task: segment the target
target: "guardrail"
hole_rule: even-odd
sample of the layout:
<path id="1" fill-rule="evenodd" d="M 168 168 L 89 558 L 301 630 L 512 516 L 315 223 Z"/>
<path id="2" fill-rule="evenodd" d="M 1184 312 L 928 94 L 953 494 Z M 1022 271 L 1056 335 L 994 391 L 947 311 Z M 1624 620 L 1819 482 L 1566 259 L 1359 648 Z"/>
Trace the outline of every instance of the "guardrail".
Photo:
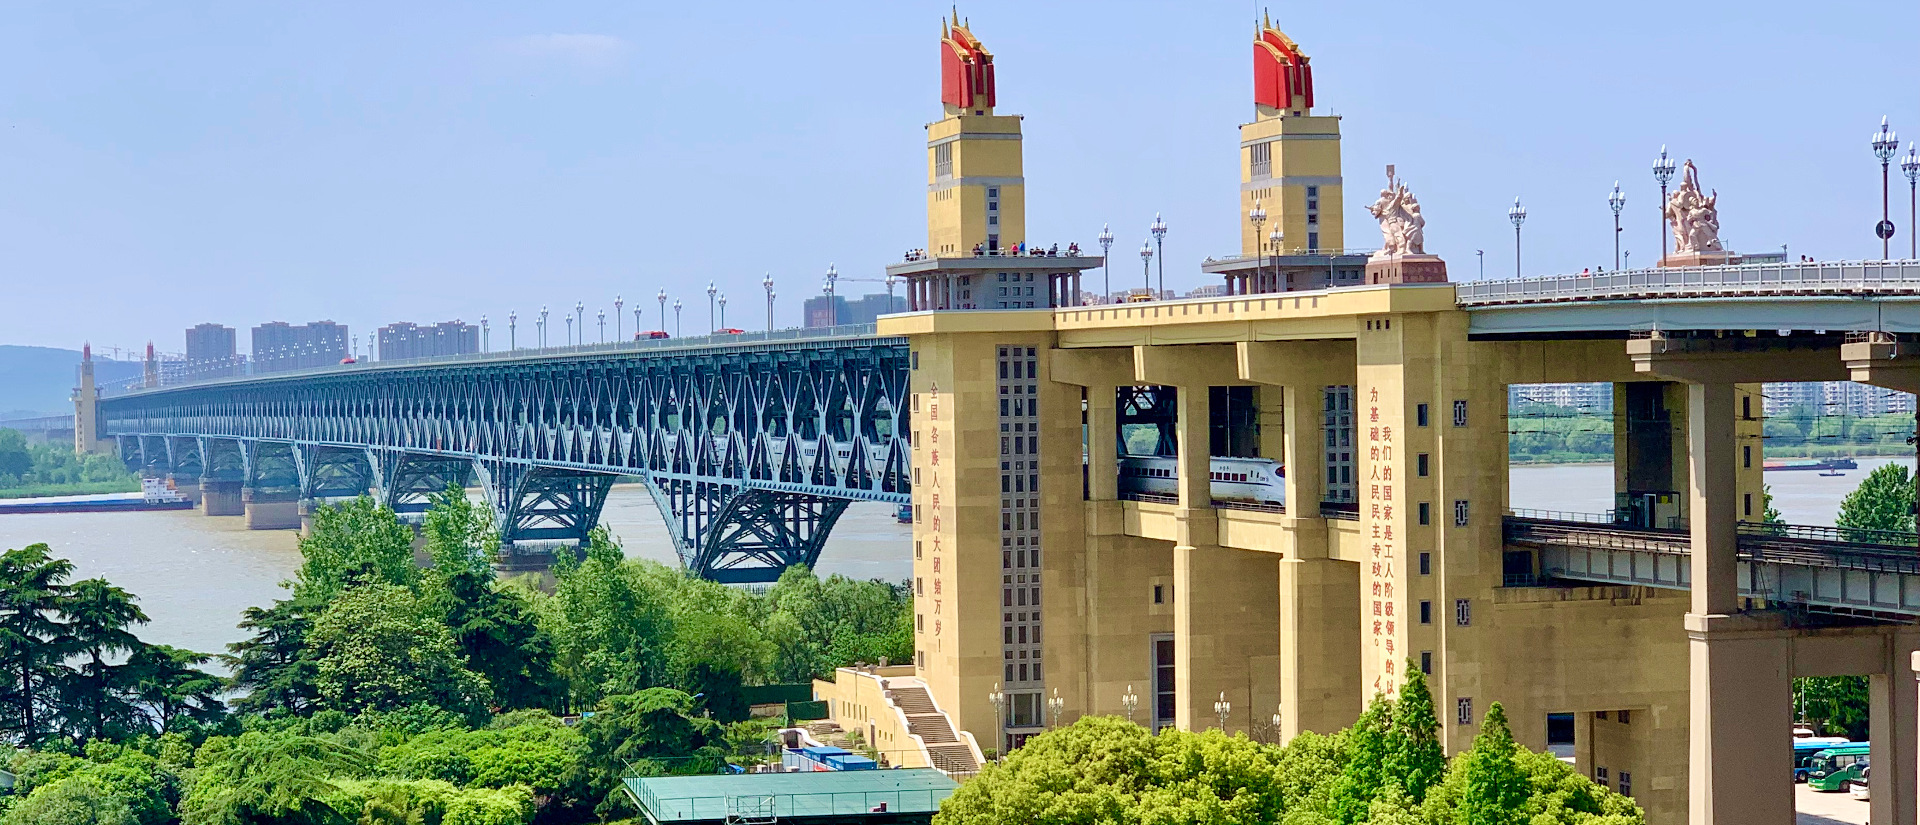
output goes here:
<path id="1" fill-rule="evenodd" d="M 1511 304 L 1642 298 L 1783 295 L 1877 294 L 1920 294 L 1920 261 L 1842 261 L 1796 262 L 1639 269 L 1587 274 L 1463 282 L 1455 284 L 1456 303 L 1465 308 Z"/>
<path id="2" fill-rule="evenodd" d="M 877 324 L 852 324 L 828 327 L 794 328 L 770 331 L 680 337 L 539 348 L 521 348 L 455 355 L 367 361 L 303 369 L 252 373 L 245 375 L 220 376 L 170 383 L 163 379 L 158 389 L 264 379 L 277 379 L 338 374 L 360 370 L 505 362 L 594 355 L 635 353 L 803 342 L 820 342 L 877 336 Z M 101 386 L 100 397 L 114 397 L 150 389 L 138 379 L 124 384 Z"/>
<path id="3" fill-rule="evenodd" d="M 1920 542 L 1913 533 L 1804 525 L 1741 522 L 1737 525 L 1739 556 L 1742 560 L 1879 572 L 1920 573 Z M 1503 537 L 1514 544 L 1641 552 L 1670 556 L 1690 556 L 1691 542 L 1684 525 L 1674 529 L 1652 530 L 1588 520 L 1543 519 L 1521 515 L 1517 510 L 1503 521 Z"/>

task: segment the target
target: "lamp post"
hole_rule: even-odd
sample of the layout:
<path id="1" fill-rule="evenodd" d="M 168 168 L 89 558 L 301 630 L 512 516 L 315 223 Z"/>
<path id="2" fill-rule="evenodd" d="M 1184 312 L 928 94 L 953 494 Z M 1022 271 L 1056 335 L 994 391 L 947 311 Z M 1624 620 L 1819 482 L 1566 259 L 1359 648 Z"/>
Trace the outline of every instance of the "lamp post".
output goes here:
<path id="1" fill-rule="evenodd" d="M 1270 718 L 1273 732 L 1274 744 L 1281 744 L 1282 734 L 1281 734 L 1283 719 L 1283 706 L 1278 706 L 1275 713 Z"/>
<path id="2" fill-rule="evenodd" d="M 1154 239 L 1156 250 L 1156 254 L 1159 259 L 1158 270 L 1159 275 L 1158 292 L 1164 294 L 1165 290 L 1164 279 L 1164 253 L 1163 242 L 1168 230 L 1167 225 L 1162 218 L 1160 213 L 1156 213 L 1155 220 L 1150 226 L 1150 232 Z"/>
<path id="3" fill-rule="evenodd" d="M 579 338 L 575 343 L 580 344 L 584 344 L 585 327 L 584 320 L 584 301 L 576 301 L 576 313 L 578 324 Z"/>
<path id="4" fill-rule="evenodd" d="M 719 323 L 715 330 L 727 328 L 724 314 L 727 301 L 725 294 L 722 292 L 717 299 L 719 311 Z"/>
<path id="5" fill-rule="evenodd" d="M 660 329 L 663 333 L 667 328 L 666 317 L 666 308 L 667 294 L 663 288 L 658 291 L 656 296 L 660 310 Z"/>
<path id="6" fill-rule="evenodd" d="M 1515 229 L 1516 247 L 1516 278 L 1521 277 L 1521 253 L 1520 238 L 1521 226 L 1526 218 L 1526 212 L 1517 196 L 1514 203 L 1507 214 Z"/>
<path id="7" fill-rule="evenodd" d="M 1661 245 L 1661 261 L 1667 256 L 1668 222 L 1665 210 L 1667 201 L 1668 185 L 1675 172 L 1675 163 L 1668 155 L 1666 146 L 1662 144 L 1659 156 L 1653 163 L 1653 173 L 1660 186 L 1661 194 L 1658 206 L 1662 214 Z"/>
<path id="8" fill-rule="evenodd" d="M 1875 234 L 1883 241 L 1883 261 L 1890 258 L 1890 239 L 1895 235 L 1895 227 L 1888 218 L 1889 210 L 1889 164 L 1898 148 L 1897 135 L 1888 126 L 1888 120 L 1884 115 L 1879 129 L 1872 137 L 1872 150 L 1882 164 L 1883 216 L 1875 228 Z"/>
<path id="9" fill-rule="evenodd" d="M 1260 292 L 1259 281 L 1263 275 L 1264 261 L 1264 250 L 1260 248 L 1259 241 L 1261 229 L 1267 218 L 1267 214 L 1262 205 L 1260 200 L 1256 199 L 1252 208 L 1248 211 L 1247 216 L 1254 227 L 1254 235 L 1256 250 L 1256 268 L 1253 280 L 1255 286 L 1248 292 Z"/>
<path id="10" fill-rule="evenodd" d="M 617 294 L 614 302 L 615 310 L 616 332 L 616 340 L 624 339 L 622 307 L 623 309 L 623 300 L 621 296 Z M 636 333 L 638 325 L 636 320 Z"/>
<path id="11" fill-rule="evenodd" d="M 637 305 L 634 311 L 635 315 L 636 337 L 642 330 L 643 325 L 642 320 L 642 309 Z"/>
<path id="12" fill-rule="evenodd" d="M 1218 700 L 1214 704 L 1214 709 L 1220 720 L 1220 728 L 1224 733 L 1226 729 L 1227 718 L 1231 710 L 1231 703 L 1224 699 L 1224 692 L 1220 692 Z"/>
<path id="13" fill-rule="evenodd" d="M 517 350 L 517 311 L 510 310 L 509 317 L 510 350 Z"/>
<path id="14" fill-rule="evenodd" d="M 1476 249 L 1476 255 L 1478 259 L 1478 275 L 1480 280 L 1485 280 L 1484 259 L 1484 249 Z"/>
<path id="15" fill-rule="evenodd" d="M 1103 222 L 1103 227 L 1097 239 L 1102 248 L 1103 291 L 1102 304 L 1110 301 L 1112 296 L 1108 263 L 1108 259 L 1114 238 L 1108 225 Z"/>
<path id="16" fill-rule="evenodd" d="M 486 352 L 490 351 L 490 345 L 489 324 L 487 316 L 483 314 L 480 318 L 480 323 L 482 334 L 482 351 Z"/>
<path id="17" fill-rule="evenodd" d="M 1284 240 L 1284 234 L 1281 227 L 1276 221 L 1268 236 L 1269 248 L 1275 260 L 1275 268 L 1276 290 L 1278 290 L 1280 277 L 1279 260 Z M 1330 274 L 1329 287 L 1333 286 Z"/>
<path id="18" fill-rule="evenodd" d="M 674 320 L 674 337 L 682 337 L 681 315 L 683 304 L 681 300 L 676 298 L 673 302 Z"/>
<path id="19" fill-rule="evenodd" d="M 1160 296 L 1152 291 L 1151 262 L 1155 254 L 1149 241 L 1144 241 L 1140 251 L 1140 255 L 1143 262 L 1143 287 L 1156 301 Z"/>
<path id="20" fill-rule="evenodd" d="M 1056 729 L 1060 726 L 1060 718 L 1063 712 L 1064 706 L 1064 699 L 1059 696 L 1057 687 L 1053 689 L 1053 694 L 1047 701 L 1048 708 L 1052 718 L 1052 727 Z"/>
<path id="21" fill-rule="evenodd" d="M 1920 152 L 1916 152 L 1915 144 L 1910 141 L 1907 153 L 1901 160 L 1901 168 L 1910 181 L 1910 259 L 1920 259 L 1920 224 L 1920 195 Z"/>
<path id="22" fill-rule="evenodd" d="M 831 326 L 837 326 L 838 322 L 836 293 L 837 269 L 831 261 L 825 274 L 825 285 L 824 292 L 827 298 L 830 312 Z"/>
<path id="23" fill-rule="evenodd" d="M 711 330 L 717 328 L 717 323 L 715 301 L 717 293 L 717 289 L 714 282 L 710 281 L 706 288 L 706 293 L 709 297 L 709 326 Z"/>
<path id="24" fill-rule="evenodd" d="M 606 319 L 606 314 L 604 309 L 597 310 L 597 319 L 599 343 L 603 344 L 606 343 L 604 332 L 604 327 Z"/>
<path id="25" fill-rule="evenodd" d="M 1621 227 L 1620 222 L 1620 216 L 1625 205 L 1626 199 L 1616 180 L 1613 189 L 1608 198 L 1608 203 L 1614 217 L 1614 237 L 1615 267 L 1618 271 L 1621 267 L 1620 242 Z"/>
<path id="26" fill-rule="evenodd" d="M 767 303 L 767 329 L 770 333 L 774 327 L 774 312 L 775 284 L 769 271 L 765 276 L 762 283 L 766 293 Z"/>
<path id="27" fill-rule="evenodd" d="M 1135 694 L 1131 685 L 1128 685 L 1126 693 L 1120 699 L 1129 722 L 1133 722 L 1139 701 L 1139 697 Z"/>
<path id="28" fill-rule="evenodd" d="M 538 336 L 539 346 L 544 349 L 547 345 L 547 340 L 545 336 L 546 327 L 548 322 L 549 310 L 546 305 L 542 305 L 540 312 L 540 317 L 538 323 Z"/>
<path id="29" fill-rule="evenodd" d="M 996 731 L 995 752 L 997 758 L 1004 758 L 1003 750 L 1005 743 L 1005 728 L 1003 712 L 1006 698 L 1000 689 L 1000 684 L 996 683 L 994 689 L 990 694 L 989 698 L 995 710 L 996 716 Z"/>
<path id="30" fill-rule="evenodd" d="M 565 316 L 567 328 L 567 340 L 569 348 L 575 344 L 573 335 L 574 331 L 574 316 Z"/>

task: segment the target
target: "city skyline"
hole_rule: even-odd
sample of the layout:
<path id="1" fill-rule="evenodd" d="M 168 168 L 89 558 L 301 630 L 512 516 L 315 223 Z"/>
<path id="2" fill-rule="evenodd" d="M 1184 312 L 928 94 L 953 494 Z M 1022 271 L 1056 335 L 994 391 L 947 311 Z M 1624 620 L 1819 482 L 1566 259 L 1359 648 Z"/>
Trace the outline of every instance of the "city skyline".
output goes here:
<path id="1" fill-rule="evenodd" d="M 205 21 L 162 8 L 109 14 L 50 7 L 26 11 L 3 59 L 19 87 L 0 133 L 0 239 L 13 251 L 20 316 L 6 342 L 75 348 L 83 341 L 129 347 L 208 320 L 240 327 L 275 318 L 325 317 L 364 330 L 404 317 L 531 318 L 541 306 L 650 309 L 656 289 L 716 281 L 741 309 L 765 300 L 759 279 L 774 273 L 778 326 L 796 325 L 830 262 L 849 278 L 874 278 L 904 250 L 923 245 L 920 126 L 939 114 L 929 37 L 948 6 L 912 4 L 813 14 L 773 5 L 739 9 L 493 8 L 456 16 L 401 9 L 368 30 L 354 7 L 306 12 L 266 9 Z M 1543 275 L 1611 264 L 1611 217 L 1604 198 L 1617 178 L 1628 197 L 1623 245 L 1645 266 L 1658 246 L 1657 190 L 1647 167 L 1663 142 L 1724 196 L 1726 239 L 1735 250 L 1853 259 L 1876 255 L 1877 165 L 1865 145 L 1880 116 L 1920 136 L 1920 110 L 1871 78 L 1900 77 L 1897 19 L 1859 3 L 1805 15 L 1785 5 L 1670 7 L 1644 4 L 1529 18 L 1391 5 L 1386 27 L 1331 9 L 1287 9 L 1278 20 L 1316 61 L 1320 110 L 1344 116 L 1347 219 L 1359 246 L 1378 242 L 1361 208 L 1389 162 L 1419 188 L 1430 220 L 1430 248 L 1450 260 L 1455 280 L 1476 278 L 1480 248 L 1493 276 L 1512 271 L 1506 208 L 1517 193 L 1529 208 L 1522 271 Z M 1211 7 L 1169 16 L 1140 5 L 1032 9 L 982 2 L 959 9 L 996 46 L 1003 112 L 1026 115 L 1031 239 L 1088 246 L 1104 223 L 1132 250 L 1157 211 L 1167 216 L 1168 288 L 1182 293 L 1209 283 L 1198 262 L 1235 252 L 1233 127 L 1252 118 L 1244 45 L 1256 9 Z M 816 84 L 772 82 L 783 71 L 755 56 L 793 38 L 816 46 L 801 58 Z M 1752 84 L 1748 54 L 1812 52 L 1816 57 Z M 71 302 L 72 284 L 140 300 Z M 1910 228 L 1895 197 L 1896 250 Z M 697 288 L 677 296 L 699 317 Z M 795 219 L 787 203 L 829 219 Z M 1809 101 L 1805 117 L 1780 101 Z"/>

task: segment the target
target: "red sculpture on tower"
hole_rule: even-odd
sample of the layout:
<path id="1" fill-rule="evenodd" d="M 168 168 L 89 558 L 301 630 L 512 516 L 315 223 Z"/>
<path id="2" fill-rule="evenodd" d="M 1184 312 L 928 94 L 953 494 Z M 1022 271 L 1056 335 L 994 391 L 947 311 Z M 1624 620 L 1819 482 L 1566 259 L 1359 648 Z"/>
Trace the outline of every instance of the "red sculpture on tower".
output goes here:
<path id="1" fill-rule="evenodd" d="M 951 24 L 944 20 L 941 52 L 942 103 L 961 109 L 989 109 L 995 105 L 993 57 L 962 23 L 956 11 Z"/>
<path id="2" fill-rule="evenodd" d="M 1309 59 L 1290 38 L 1273 26 L 1264 16 L 1254 47 L 1254 95 L 1256 104 L 1277 109 L 1311 109 L 1314 104 L 1312 74 Z"/>

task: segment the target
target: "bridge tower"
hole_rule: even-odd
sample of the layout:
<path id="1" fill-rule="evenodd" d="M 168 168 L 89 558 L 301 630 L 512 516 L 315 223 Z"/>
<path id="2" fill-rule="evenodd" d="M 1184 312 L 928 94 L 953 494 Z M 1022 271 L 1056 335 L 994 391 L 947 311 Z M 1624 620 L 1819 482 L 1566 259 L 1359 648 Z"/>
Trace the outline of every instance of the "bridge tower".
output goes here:
<path id="1" fill-rule="evenodd" d="M 995 114 L 996 94 L 994 57 L 956 13 L 951 22 L 943 21 L 941 49 L 941 96 L 945 118 L 928 126 L 928 252 L 935 256 L 969 255 L 976 246 L 991 253 L 1025 241 L 1021 116 Z"/>
<path id="2" fill-rule="evenodd" d="M 75 454 L 106 453 L 116 452 L 118 448 L 114 441 L 100 438 L 99 432 L 98 395 L 90 343 L 85 343 L 83 349 L 78 380 L 73 397 L 75 408 L 74 439 Z"/>
<path id="3" fill-rule="evenodd" d="M 1284 234 L 1283 249 L 1305 251 L 1338 250 L 1344 245 L 1339 116 L 1312 114 L 1316 102 L 1311 62 L 1300 46 L 1269 21 L 1263 18 L 1253 45 L 1254 121 L 1240 126 L 1242 152 L 1240 205 L 1242 250 L 1245 255 L 1273 254 L 1269 233 L 1277 226 Z M 1269 221 L 1259 228 L 1246 217 L 1258 201 Z"/>

